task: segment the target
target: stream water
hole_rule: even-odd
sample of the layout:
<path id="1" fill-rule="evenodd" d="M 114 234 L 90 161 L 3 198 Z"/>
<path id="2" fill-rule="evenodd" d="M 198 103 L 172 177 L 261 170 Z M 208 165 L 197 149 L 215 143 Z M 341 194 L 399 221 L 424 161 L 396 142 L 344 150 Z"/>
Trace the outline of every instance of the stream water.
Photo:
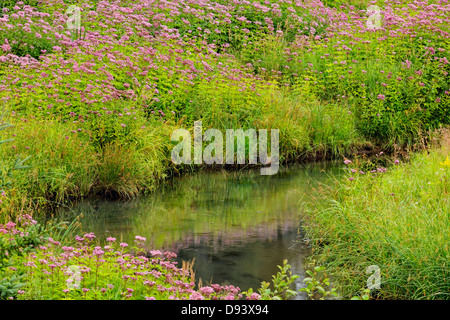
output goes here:
<path id="1" fill-rule="evenodd" d="M 110 236 L 132 244 L 136 235 L 146 237 L 149 250 L 157 249 L 177 252 L 180 267 L 182 260 L 188 261 L 195 258 L 194 268 L 197 279 L 202 279 L 202 283 L 234 284 L 244 291 L 249 288 L 258 289 L 262 281 L 271 281 L 272 277 L 278 270 L 277 266 L 287 259 L 292 268 L 292 272 L 300 276 L 296 283 L 297 289 L 303 286 L 304 271 L 303 266 L 308 250 L 302 241 L 299 224 L 303 201 L 309 201 L 307 195 L 311 193 L 313 181 L 328 181 L 331 173 L 339 175 L 337 163 L 324 162 L 314 164 L 298 165 L 281 168 L 275 176 L 261 176 L 259 170 L 224 172 L 207 172 L 175 178 L 150 196 L 144 196 L 132 201 L 118 201 L 92 200 L 80 202 L 72 212 L 77 214 L 83 212 L 84 216 L 81 220 L 83 230 L 93 231 L 101 242 Z"/>

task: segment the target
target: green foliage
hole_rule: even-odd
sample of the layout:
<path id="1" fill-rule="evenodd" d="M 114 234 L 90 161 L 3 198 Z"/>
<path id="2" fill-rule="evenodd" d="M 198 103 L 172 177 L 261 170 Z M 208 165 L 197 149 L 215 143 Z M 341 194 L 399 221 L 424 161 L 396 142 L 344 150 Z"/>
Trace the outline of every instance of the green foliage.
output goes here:
<path id="1" fill-rule="evenodd" d="M 292 275 L 290 270 L 291 266 L 287 262 L 287 260 L 283 260 L 283 265 L 278 267 L 280 271 L 277 272 L 277 274 L 272 276 L 272 283 L 267 282 L 263 281 L 258 291 L 262 300 L 285 300 L 292 296 L 294 296 L 298 293 L 291 289 L 291 286 L 295 280 L 300 276 L 296 275 Z M 252 290 L 247 292 L 247 296 L 251 295 L 253 292 Z"/>
<path id="2" fill-rule="evenodd" d="M 24 158 L 26 159 L 21 160 L 20 157 L 17 157 L 13 165 L 9 165 L 8 167 L 2 166 L 0 173 L 0 193 L 4 193 L 4 188 L 7 188 L 11 186 L 11 180 L 13 177 L 14 171 L 29 168 L 29 166 L 24 165 L 24 162 L 30 158 L 30 157 Z M 0 131 L 4 130 L 13 126 L 11 124 L 4 122 L 3 121 L 0 125 Z M 0 141 L 0 145 L 4 143 L 14 141 L 14 139 L 5 139 L 7 140 L 2 140 Z"/>
<path id="3" fill-rule="evenodd" d="M 324 0 L 320 1 L 327 7 L 340 8 L 342 5 L 344 8 L 348 6 L 354 6 L 359 10 L 364 10 L 368 6 L 367 1 L 361 0 Z"/>
<path id="4" fill-rule="evenodd" d="M 310 44 L 311 52 L 304 52 L 301 61 L 289 69 L 296 69 L 298 76 L 295 80 L 295 91 L 306 91 L 322 100 L 337 101 L 341 104 L 348 104 L 357 117 L 357 129 L 366 137 L 374 141 L 390 145 L 397 144 L 402 145 L 409 144 L 421 132 L 450 122 L 449 106 L 448 75 L 450 68 L 447 42 L 437 37 L 418 37 L 411 39 L 405 36 L 392 39 L 380 32 L 376 35 L 364 34 L 364 50 L 350 38 L 332 39 L 326 43 Z M 429 48 L 441 48 L 431 55 Z M 336 51 L 329 48 L 347 48 Z"/>
<path id="5" fill-rule="evenodd" d="M 20 288 L 25 287 L 26 283 L 19 281 L 25 276 L 23 275 L 12 275 L 11 277 L 0 280 L 0 300 L 13 299 L 19 294 L 18 292 Z"/>
<path id="6" fill-rule="evenodd" d="M 353 296 L 350 300 L 370 300 L 370 289 L 364 289 L 364 287 L 361 291 L 363 292 L 361 294 L 357 296 Z"/>
<path id="7" fill-rule="evenodd" d="M 298 290 L 307 293 L 308 297 L 312 300 L 323 300 L 328 297 L 334 296 L 335 298 L 337 295 L 336 288 L 331 288 L 330 281 L 325 272 L 325 266 L 316 266 L 311 270 L 306 270 L 308 277 L 304 278 L 303 281 L 307 286 Z"/>
<path id="8" fill-rule="evenodd" d="M 131 198 L 145 191 L 151 191 L 164 176 L 167 166 L 165 161 L 169 153 L 171 126 L 165 125 L 158 119 L 147 119 L 132 106 L 128 109 L 119 106 L 109 114 L 103 109 L 100 117 L 94 113 L 84 121 L 69 122 L 57 118 L 39 119 L 32 116 L 20 119 L 18 113 L 7 118 L 17 125 L 8 129 L 9 133 L 15 136 L 14 144 L 0 150 L 1 157 L 5 159 L 14 158 L 18 151 L 32 154 L 30 170 L 23 170 L 14 176 L 14 187 L 11 193 L 10 205 L 20 205 L 23 197 L 45 206 L 61 205 L 81 196 L 101 194 L 113 197 Z M 23 162 L 18 162 L 17 168 Z"/>
<path id="9" fill-rule="evenodd" d="M 38 59 L 45 53 L 49 53 L 53 52 L 53 47 L 57 45 L 56 41 L 51 39 L 50 40 L 45 37 L 40 37 L 35 34 L 30 33 L 17 28 L 6 31 L 0 31 L 0 38 L 4 39 L 8 39 L 9 43 L 11 47 L 10 51 L 6 52 L 22 57 L 29 55 L 34 58 Z"/>

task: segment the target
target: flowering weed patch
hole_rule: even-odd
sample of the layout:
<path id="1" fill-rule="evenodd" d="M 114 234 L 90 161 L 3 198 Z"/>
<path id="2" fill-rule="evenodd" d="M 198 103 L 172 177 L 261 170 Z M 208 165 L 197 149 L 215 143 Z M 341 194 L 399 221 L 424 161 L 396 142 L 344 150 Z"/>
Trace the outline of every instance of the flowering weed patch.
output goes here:
<path id="1" fill-rule="evenodd" d="M 5 288 L 2 292 L 9 293 L 0 297 L 4 299 L 99 299 L 103 300 L 152 299 L 162 300 L 171 299 L 187 299 L 191 300 L 216 299 L 234 300 L 242 297 L 240 289 L 231 285 L 220 285 L 212 284 L 195 289 L 195 284 L 191 279 L 189 271 L 176 267 L 175 253 L 152 250 L 147 254 L 144 249 L 145 238 L 137 236 L 132 248 L 134 255 L 129 252 L 128 244 L 108 238 L 108 245 L 101 247 L 95 244 L 95 235 L 90 233 L 70 239 L 65 239 L 64 243 L 75 242 L 71 247 L 42 233 L 34 240 L 36 221 L 32 220 L 30 216 L 24 216 L 20 225 L 11 222 L 0 226 L 0 239 L 2 259 L 8 257 L 1 266 L 1 273 Z M 12 283 L 11 288 L 6 287 L 6 283 Z"/>

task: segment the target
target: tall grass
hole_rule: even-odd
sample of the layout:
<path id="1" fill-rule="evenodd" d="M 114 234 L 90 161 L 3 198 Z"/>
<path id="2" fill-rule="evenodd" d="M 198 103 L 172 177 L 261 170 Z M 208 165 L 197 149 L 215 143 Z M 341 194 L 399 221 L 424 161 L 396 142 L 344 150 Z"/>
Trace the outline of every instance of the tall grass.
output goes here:
<path id="1" fill-rule="evenodd" d="M 14 174 L 11 186 L 6 191 L 6 197 L 1 210 L 10 214 L 30 201 L 45 207 L 51 207 L 66 204 L 75 199 L 99 194 L 108 197 L 131 198 L 145 191 L 151 191 L 164 176 L 168 168 L 169 141 L 170 124 L 163 126 L 161 121 L 149 119 L 139 122 L 136 117 L 135 124 L 146 124 L 149 128 L 145 130 L 138 126 L 121 128 L 116 131 L 109 132 L 110 136 L 105 133 L 100 138 L 110 141 L 103 146 L 99 146 L 99 134 L 95 129 L 108 127 L 105 122 L 96 126 L 91 123 L 73 123 L 56 118 L 40 119 L 33 116 L 23 116 L 13 112 L 4 118 L 13 125 L 5 130 L 5 137 L 15 139 L 0 149 L 0 157 L 2 164 L 12 163 L 19 156 L 24 157 L 29 156 L 27 163 L 29 167 Z"/>
<path id="2" fill-rule="evenodd" d="M 443 162 L 449 154 L 449 141 L 447 137 L 447 148 L 433 150 L 428 153 L 419 153 L 413 156 L 409 163 L 400 163 L 388 168 L 386 172 L 380 172 L 363 174 L 349 171 L 348 179 L 339 184 L 335 190 L 321 189 L 327 200 L 327 208 L 322 207 L 309 211 L 308 217 L 304 220 L 308 236 L 317 247 L 315 254 L 333 274 L 334 279 L 344 296 L 350 297 L 366 286 L 369 275 L 365 273 L 369 265 L 377 265 L 381 271 L 381 288 L 372 292 L 372 296 L 379 296 L 386 299 L 450 299 L 450 253 L 449 249 L 450 239 L 450 167 Z"/>

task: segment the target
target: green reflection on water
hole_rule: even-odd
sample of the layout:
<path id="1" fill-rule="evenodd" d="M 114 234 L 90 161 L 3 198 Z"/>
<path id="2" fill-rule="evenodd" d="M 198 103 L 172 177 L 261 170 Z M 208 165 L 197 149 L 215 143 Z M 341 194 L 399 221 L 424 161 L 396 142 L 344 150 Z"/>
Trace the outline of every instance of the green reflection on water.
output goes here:
<path id="1" fill-rule="evenodd" d="M 128 202 L 110 201 L 96 201 L 82 202 L 75 208 L 75 212 L 83 212 L 85 216 L 82 220 L 83 230 L 93 232 L 101 239 L 112 236 L 131 244 L 137 234 L 147 238 L 148 245 L 153 249 L 176 249 L 203 238 L 220 239 L 223 246 L 247 238 L 252 239 L 259 238 L 269 239 L 276 236 L 278 228 L 289 229 L 295 228 L 299 221 L 300 201 L 304 195 L 311 191 L 311 180 L 325 181 L 329 172 L 337 173 L 338 169 L 335 163 L 331 162 L 282 168 L 276 176 L 261 176 L 258 171 L 206 172 L 174 179 L 171 184 L 158 190 L 155 194 Z"/>

